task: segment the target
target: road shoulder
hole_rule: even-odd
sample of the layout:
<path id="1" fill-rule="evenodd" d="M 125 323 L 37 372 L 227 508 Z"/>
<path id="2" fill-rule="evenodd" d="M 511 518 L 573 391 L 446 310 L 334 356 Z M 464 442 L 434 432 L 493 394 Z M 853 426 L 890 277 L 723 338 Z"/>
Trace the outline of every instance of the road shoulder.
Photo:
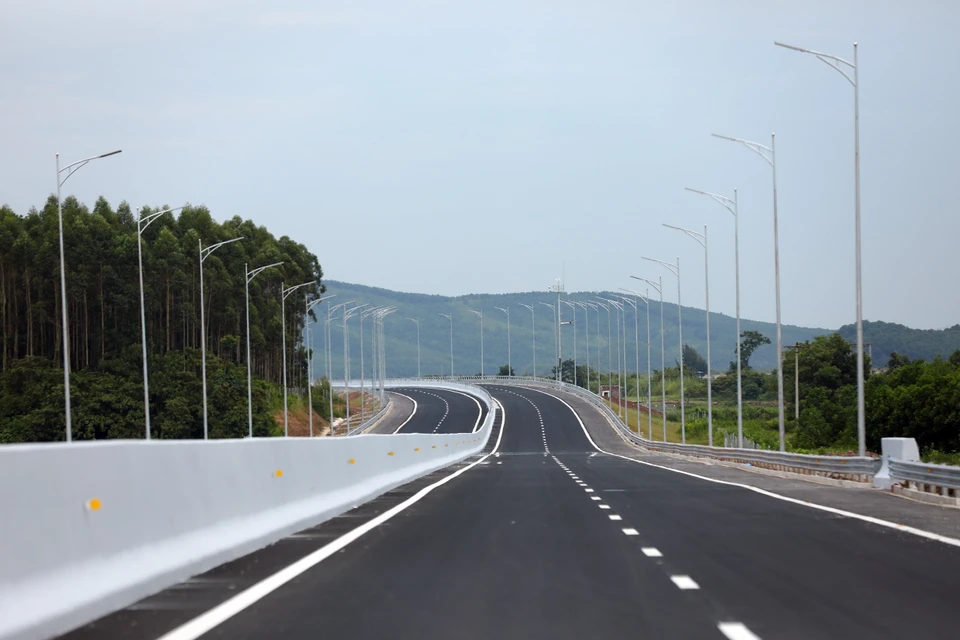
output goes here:
<path id="1" fill-rule="evenodd" d="M 771 472 L 738 464 L 680 455 L 654 452 L 641 448 L 626 440 L 597 408 L 585 400 L 568 393 L 552 391 L 563 398 L 579 415 L 591 437 L 602 450 L 642 462 L 722 481 L 747 485 L 799 500 L 846 511 L 955 538 L 960 537 L 960 509 L 924 503 L 885 491 L 873 489 L 867 485 L 861 487 L 846 483 L 842 486 L 826 480 L 796 474 Z"/>

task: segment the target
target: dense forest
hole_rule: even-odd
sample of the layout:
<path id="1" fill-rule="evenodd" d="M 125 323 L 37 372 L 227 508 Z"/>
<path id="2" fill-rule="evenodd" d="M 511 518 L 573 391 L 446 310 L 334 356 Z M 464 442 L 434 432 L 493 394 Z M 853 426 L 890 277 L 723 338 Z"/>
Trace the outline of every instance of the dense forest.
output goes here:
<path id="1" fill-rule="evenodd" d="M 274 431 L 267 412 L 272 388 L 282 380 L 281 330 L 287 331 L 289 385 L 302 388 L 306 383 L 304 346 L 300 339 L 305 320 L 305 298 L 323 293 L 322 272 L 316 257 L 287 237 L 277 239 L 263 227 L 236 217 L 219 224 L 205 207 L 186 206 L 180 212 L 161 215 L 142 232 L 143 277 L 149 365 L 151 369 L 151 414 L 156 422 L 155 437 L 195 437 L 202 432 L 200 386 L 200 247 L 238 238 L 243 239 L 222 246 L 203 260 L 211 434 L 224 437 L 246 433 L 245 270 L 281 261 L 283 266 L 266 270 L 250 282 L 251 363 L 258 381 L 257 430 L 264 436 Z M 143 430 L 141 336 L 138 269 L 138 219 L 126 202 L 114 209 L 101 197 L 91 210 L 70 196 L 63 200 L 69 339 L 75 434 L 77 438 L 138 436 Z M 21 216 L 5 206 L 0 208 L 0 442 L 62 439 L 64 431 L 58 222 L 56 197 L 49 197 L 44 207 Z M 287 300 L 286 327 L 281 327 L 280 284 L 314 283 L 293 293 Z M 141 210 L 142 218 L 167 208 Z"/>

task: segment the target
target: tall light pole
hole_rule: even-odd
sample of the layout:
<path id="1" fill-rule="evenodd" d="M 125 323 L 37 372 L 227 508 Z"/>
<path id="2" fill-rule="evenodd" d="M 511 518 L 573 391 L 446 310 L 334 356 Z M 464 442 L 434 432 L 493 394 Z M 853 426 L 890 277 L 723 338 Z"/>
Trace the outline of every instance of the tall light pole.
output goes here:
<path id="1" fill-rule="evenodd" d="M 138 237 L 138 264 L 139 280 L 142 345 L 144 391 L 145 427 L 145 439 L 150 441 L 151 437 L 147 353 L 147 343 L 145 321 L 145 311 L 142 258 L 142 235 L 144 231 L 151 223 L 162 215 L 181 210 L 183 206 L 156 212 L 145 216 L 141 216 L 141 210 L 138 206 L 137 211 Z"/>
<path id="2" fill-rule="evenodd" d="M 72 442 L 72 419 L 70 393 L 70 359 L 68 318 L 66 288 L 65 261 L 61 187 L 75 172 L 93 160 L 101 159 L 121 153 L 121 149 L 80 160 L 61 168 L 59 161 L 59 153 L 55 154 L 56 162 L 57 194 L 59 235 L 62 332 L 62 342 L 64 369 L 65 431 L 65 438 L 67 442 Z M 60 178 L 65 171 L 65 176 Z"/>
<path id="3" fill-rule="evenodd" d="M 245 281 L 246 325 L 246 356 L 248 387 L 248 437 L 253 439 L 252 400 L 252 364 L 251 355 L 249 299 L 249 284 L 258 274 L 267 269 L 281 266 L 283 262 L 277 262 L 272 264 L 263 266 L 253 270 L 248 270 L 248 266 L 245 262 Z"/>
<path id="4" fill-rule="evenodd" d="M 660 299 L 660 326 L 661 348 L 661 383 L 662 405 L 663 442 L 667 442 L 667 422 L 665 392 L 665 344 L 664 329 L 662 277 L 659 277 L 657 282 L 644 278 L 636 276 L 630 276 L 631 278 L 643 281 L 654 288 L 658 292 Z M 648 310 L 648 337 L 649 335 L 649 308 Z M 651 440 L 652 438 L 652 424 L 651 426 Z"/>
<path id="5" fill-rule="evenodd" d="M 560 278 L 556 278 L 554 283 L 549 290 L 557 294 L 557 300 L 555 308 L 556 321 L 555 326 L 556 331 L 557 359 L 558 364 L 557 375 L 557 381 L 562 383 L 562 343 L 561 328 L 563 324 L 561 317 L 561 304 L 560 306 L 561 295 L 565 290 L 562 280 Z"/>
<path id="6" fill-rule="evenodd" d="M 328 304 L 326 325 L 327 369 L 327 378 L 328 382 L 330 419 L 329 424 L 331 438 L 334 434 L 334 418 L 333 399 L 332 376 L 333 372 L 332 363 L 332 332 L 331 325 L 333 320 L 332 315 L 333 312 L 346 307 L 355 301 L 351 300 L 332 307 Z"/>
<path id="7" fill-rule="evenodd" d="M 557 320 L 556 307 L 552 303 L 538 302 L 542 305 L 551 309 L 554 324 L 555 352 L 555 361 L 559 361 L 559 336 L 559 327 L 557 324 Z M 559 371 L 557 371 L 555 378 L 559 382 L 560 380 Z"/>
<path id="8" fill-rule="evenodd" d="M 635 320 L 635 350 L 637 390 L 638 394 L 637 427 L 637 431 L 638 435 L 642 435 L 641 422 L 641 418 L 639 408 L 639 373 L 640 369 L 639 360 L 639 315 L 638 310 L 639 298 L 639 294 L 636 294 L 638 299 L 632 300 L 624 296 L 617 296 L 624 302 L 631 305 L 634 310 Z"/>
<path id="9" fill-rule="evenodd" d="M 202 373 L 203 407 L 203 416 L 204 440 L 208 439 L 208 420 L 206 378 L 205 319 L 204 284 L 203 269 L 203 263 L 208 256 L 217 249 L 227 244 L 241 240 L 243 236 L 211 245 L 206 248 L 202 247 L 202 240 L 198 240 L 199 256 L 200 291 L 201 305 L 201 331 Z"/>
<path id="10" fill-rule="evenodd" d="M 349 339 L 348 320 L 361 310 L 369 305 L 369 303 L 364 303 L 348 309 L 345 305 L 343 309 L 343 329 L 344 351 L 344 386 L 345 390 L 346 418 L 345 434 L 349 432 L 350 426 L 350 398 L 349 394 L 350 368 Z"/>
<path id="11" fill-rule="evenodd" d="M 710 322 L 709 291 L 708 242 L 707 231 L 707 225 L 704 225 L 704 232 L 701 234 L 695 231 L 671 225 L 665 224 L 663 226 L 680 231 L 700 244 L 704 248 L 705 282 L 707 357 L 707 390 L 708 412 L 708 445 L 713 447 L 712 396 L 712 376 L 711 353 Z"/>
<path id="12" fill-rule="evenodd" d="M 510 317 L 509 308 L 505 308 L 495 307 L 499 310 L 505 313 L 507 318 L 508 340 L 508 377 L 512 377 L 513 375 L 511 360 L 511 347 L 510 324 Z"/>
<path id="13" fill-rule="evenodd" d="M 536 369 L 536 342 L 535 338 L 536 334 L 535 315 L 535 308 L 533 305 L 529 305 L 522 303 L 517 303 L 531 311 L 532 316 L 532 342 L 533 364 L 533 377 L 537 378 Z"/>
<path id="14" fill-rule="evenodd" d="M 282 335 L 283 369 L 283 386 L 284 408 L 284 427 L 285 437 L 288 437 L 288 406 L 287 397 L 288 393 L 287 384 L 287 370 L 286 361 L 287 357 L 286 346 L 285 301 L 295 290 L 307 286 L 315 285 L 315 281 L 311 281 L 295 285 L 288 288 L 281 282 Z"/>
<path id="15" fill-rule="evenodd" d="M 360 351 L 361 376 L 360 381 L 361 425 L 365 419 L 365 362 L 363 332 L 363 320 L 370 315 L 387 308 L 384 307 L 371 307 L 360 312 L 359 317 Z M 373 357 L 374 363 L 371 369 L 371 383 L 373 383 L 373 373 L 376 366 L 376 351 L 373 351 Z"/>
<path id="16" fill-rule="evenodd" d="M 853 43 L 853 62 L 831 55 L 778 42 L 774 45 L 813 55 L 842 75 L 854 88 L 854 175 L 855 197 L 855 248 L 857 339 L 857 367 L 858 437 L 858 450 L 861 457 L 865 456 L 865 433 L 864 348 L 862 310 L 862 276 L 861 243 L 860 183 L 859 114 L 859 86 L 858 43 Z"/>
<path id="17" fill-rule="evenodd" d="M 484 350 L 483 327 L 483 311 L 470 310 L 470 312 L 476 315 L 480 318 L 480 349 L 481 379 L 484 377 Z"/>
<path id="18" fill-rule="evenodd" d="M 576 313 L 577 305 L 576 303 L 564 300 L 562 303 L 568 305 L 573 312 L 573 320 L 571 323 L 573 327 L 574 343 L 574 355 L 573 359 L 574 363 L 574 385 L 578 387 L 577 368 L 577 343 L 576 328 L 575 324 L 576 320 Z"/>
<path id="19" fill-rule="evenodd" d="M 776 176 L 775 143 L 775 134 L 771 134 L 771 147 L 743 139 L 715 134 L 711 134 L 715 137 L 740 143 L 763 158 L 770 166 L 772 170 L 773 192 L 774 249 L 775 277 L 776 327 L 777 370 L 778 386 L 778 415 L 780 451 L 785 451 L 785 434 L 782 339 L 781 318 L 778 225 L 778 210 Z"/>
<path id="20" fill-rule="evenodd" d="M 593 307 L 592 303 L 581 301 L 577 303 L 585 312 L 585 334 L 587 358 L 587 390 L 590 391 L 590 363 L 589 338 L 589 309 Z M 598 326 L 599 324 L 599 312 L 598 314 Z"/>
<path id="21" fill-rule="evenodd" d="M 421 361 L 420 338 L 420 327 L 418 319 L 410 318 L 406 318 L 415 323 L 416 327 L 417 339 L 417 354 L 418 358 L 417 379 L 421 378 Z"/>
<path id="22" fill-rule="evenodd" d="M 304 330 L 306 334 L 306 339 L 305 339 L 308 370 L 307 379 L 309 427 L 309 435 L 312 439 L 314 435 L 313 422 L 312 388 L 312 364 L 313 360 L 312 351 L 312 333 L 310 328 L 309 313 L 312 308 L 327 300 L 336 296 L 335 294 L 324 298 L 318 298 L 312 301 L 308 301 L 305 297 L 305 309 L 306 313 Z"/>
<path id="23" fill-rule="evenodd" d="M 677 277 L 678 287 L 678 326 L 680 350 L 679 368 L 680 378 L 680 403 L 681 425 L 681 442 L 686 445 L 685 434 L 685 406 L 684 373 L 683 344 L 682 335 L 682 315 L 680 267 L 680 261 L 678 256 L 676 265 L 652 258 L 642 257 L 646 260 L 658 263 L 666 268 Z"/>
<path id="24" fill-rule="evenodd" d="M 450 326 L 450 363 L 451 361 L 450 370 L 450 377 L 453 377 L 454 366 L 453 335 L 453 323 L 451 314 L 446 314 L 440 313 L 439 315 L 449 320 Z"/>
<path id="25" fill-rule="evenodd" d="M 617 370 L 618 392 L 617 405 L 618 403 L 618 416 L 624 418 L 624 409 L 622 405 L 623 385 L 622 380 L 621 345 L 620 334 L 621 320 L 621 316 L 623 312 L 623 307 L 619 302 L 605 298 L 603 298 L 604 302 L 614 307 L 616 311 L 617 337 L 617 349 L 618 357 Z"/>
<path id="26" fill-rule="evenodd" d="M 610 307 L 599 299 L 594 304 L 596 304 L 607 312 L 608 318 L 608 339 L 607 343 L 608 349 L 608 361 L 607 365 L 608 371 L 608 387 L 612 381 L 612 353 L 611 348 L 612 344 L 611 321 Z M 599 328 L 599 311 L 598 313 L 598 330 Z"/>
<path id="27" fill-rule="evenodd" d="M 628 289 L 621 288 L 621 290 L 632 294 L 636 296 L 637 300 L 641 300 L 645 303 L 646 309 L 647 353 L 648 385 L 647 401 L 648 415 L 648 427 L 649 439 L 653 440 L 652 427 L 652 399 L 651 401 L 652 385 L 651 356 L 650 329 L 649 316 L 649 289 L 646 293 L 642 293 Z"/>
<path id="28" fill-rule="evenodd" d="M 685 189 L 689 191 L 708 196 L 723 206 L 733 215 L 735 223 L 735 270 L 736 292 L 736 330 L 737 340 L 736 344 L 737 370 L 737 413 L 738 435 L 738 447 L 743 448 L 742 396 L 741 347 L 740 308 L 739 252 L 738 243 L 738 200 L 737 189 L 734 189 L 734 195 L 733 199 L 717 194 L 689 188 Z"/>

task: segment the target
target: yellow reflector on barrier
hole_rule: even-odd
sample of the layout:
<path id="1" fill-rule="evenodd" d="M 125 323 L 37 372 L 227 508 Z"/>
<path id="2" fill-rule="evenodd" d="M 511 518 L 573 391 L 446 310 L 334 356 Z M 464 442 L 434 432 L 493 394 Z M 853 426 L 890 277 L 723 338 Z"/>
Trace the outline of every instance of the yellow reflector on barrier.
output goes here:
<path id="1" fill-rule="evenodd" d="M 85 505 L 88 510 L 93 511 L 98 511 L 102 506 L 101 500 L 97 498 L 93 498 L 88 500 Z"/>
<path id="2" fill-rule="evenodd" d="M 348 460 L 348 463 L 352 465 L 353 464 L 355 464 L 356 460 L 353 458 L 352 458 Z"/>
<path id="3" fill-rule="evenodd" d="M 274 476 L 279 478 L 283 476 L 283 472 L 281 469 L 277 469 L 274 473 Z"/>

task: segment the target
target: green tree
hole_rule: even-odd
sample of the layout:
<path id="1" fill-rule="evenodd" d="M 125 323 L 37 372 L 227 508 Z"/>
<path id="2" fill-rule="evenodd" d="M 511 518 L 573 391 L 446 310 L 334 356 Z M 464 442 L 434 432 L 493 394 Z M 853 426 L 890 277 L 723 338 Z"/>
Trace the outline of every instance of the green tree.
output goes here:
<path id="1" fill-rule="evenodd" d="M 757 331 L 749 330 L 742 332 L 741 337 L 740 351 L 741 359 L 741 368 L 745 370 L 750 370 L 749 361 L 755 350 L 763 345 L 771 344 L 770 339 Z M 736 370 L 736 362 L 735 361 L 730 364 L 730 370 Z"/>
<path id="2" fill-rule="evenodd" d="M 514 376 L 515 372 L 513 368 L 507 365 L 500 365 L 498 375 L 501 376 Z"/>
<path id="3" fill-rule="evenodd" d="M 706 360 L 695 347 L 685 343 L 683 346 L 682 352 L 684 367 L 692 371 L 701 376 L 706 375 L 708 368 Z"/>

